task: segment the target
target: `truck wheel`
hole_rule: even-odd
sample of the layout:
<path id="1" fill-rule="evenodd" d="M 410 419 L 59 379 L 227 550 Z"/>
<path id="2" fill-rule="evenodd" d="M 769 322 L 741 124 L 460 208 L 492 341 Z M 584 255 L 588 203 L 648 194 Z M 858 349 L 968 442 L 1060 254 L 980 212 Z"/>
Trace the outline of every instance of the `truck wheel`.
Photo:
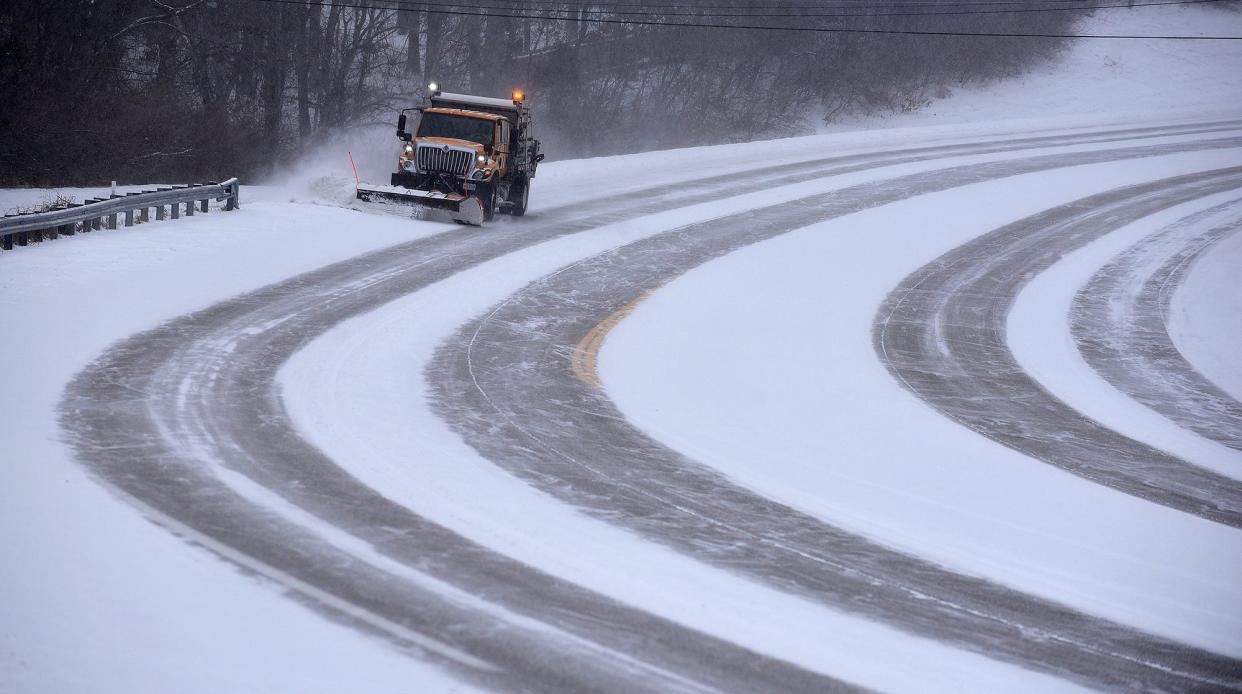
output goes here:
<path id="1" fill-rule="evenodd" d="M 523 216 L 527 209 L 529 194 L 529 180 L 525 179 L 519 179 L 513 183 L 510 189 L 510 201 L 509 214 L 516 216 Z"/>

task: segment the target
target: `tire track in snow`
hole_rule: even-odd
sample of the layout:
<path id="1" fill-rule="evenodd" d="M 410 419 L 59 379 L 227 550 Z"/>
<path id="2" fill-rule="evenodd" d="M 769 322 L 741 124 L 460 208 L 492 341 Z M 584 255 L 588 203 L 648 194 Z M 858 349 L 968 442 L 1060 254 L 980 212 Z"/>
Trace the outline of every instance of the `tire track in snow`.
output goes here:
<path id="1" fill-rule="evenodd" d="M 902 554 L 741 488 L 707 467 L 663 446 L 629 424 L 604 393 L 576 376 L 572 367 L 579 343 L 596 327 L 636 298 L 696 266 L 737 249 L 813 223 L 918 195 L 1003 176 L 1179 149 L 1135 148 L 1106 152 L 1053 156 L 948 169 L 863 185 L 682 228 L 583 261 L 532 284 L 462 330 L 438 352 L 428 371 L 438 413 L 481 454 L 527 483 L 599 517 L 699 559 L 839 608 L 960 646 L 1094 686 L 1181 690 L 1206 686 L 1242 688 L 1242 665 L 1235 660 L 1165 640 L 976 578 L 959 575 L 917 557 Z M 1210 187 L 1218 174 L 1202 174 L 1199 187 Z M 1072 206 L 1057 212 L 1075 219 L 1083 210 Z M 1237 146 L 1235 140 L 1203 146 Z"/>
<path id="2" fill-rule="evenodd" d="M 1242 232 L 1242 211 L 1237 200 L 1187 217 L 1142 241 L 1099 270 L 1076 295 L 1070 314 L 1071 333 L 1081 354 L 1092 368 L 1117 389 L 1188 430 L 1242 452 L 1242 405 L 1197 371 L 1177 349 L 1169 333 L 1168 321 L 1172 296 L 1196 260 L 1231 235 Z M 1233 220 L 1204 230 L 1202 226 L 1232 209 Z"/>
<path id="3" fill-rule="evenodd" d="M 1191 464 L 1096 423 L 1052 395 L 1020 367 L 1006 343 L 1008 311 L 1029 279 L 1072 251 L 1120 227 L 1172 205 L 1238 187 L 1242 180 L 1230 169 L 1223 174 L 1193 175 L 1104 193 L 1010 224 L 958 247 L 908 276 L 886 299 L 875 319 L 873 335 L 876 350 L 886 367 L 902 385 L 949 418 L 1004 445 L 1089 480 L 1149 501 L 1242 529 L 1242 483 Z"/>
<path id="4" fill-rule="evenodd" d="M 502 691 L 850 691 L 853 687 L 636 610 L 497 554 L 408 511 L 352 478 L 299 436 L 284 411 L 273 381 L 279 366 L 308 341 L 339 322 L 508 251 L 619 219 L 625 212 L 601 205 L 601 214 L 548 226 L 532 236 L 514 237 L 481 230 L 441 235 L 378 251 L 258 290 L 175 320 L 117 344 L 73 380 L 61 405 L 62 427 L 88 469 L 150 516 L 246 569 L 259 572 L 340 619 L 409 646 L 467 678 Z M 384 556 L 512 613 L 504 619 L 398 576 L 284 518 L 276 508 L 283 501 L 360 540 Z M 278 503 L 257 503 L 221 480 L 212 467 L 271 491 Z M 445 654 L 461 653 L 487 663 L 484 669 Z M 544 628 L 514 622 L 522 616 Z"/>
<path id="5" fill-rule="evenodd" d="M 663 690 L 699 687 L 765 691 L 838 689 L 842 684 L 635 610 L 494 553 L 390 501 L 359 482 L 302 439 L 288 420 L 274 383 L 276 371 L 296 350 L 340 322 L 490 259 L 543 241 L 648 213 L 737 194 L 777 179 L 782 183 L 909 161 L 922 161 L 955 154 L 1013 151 L 1030 146 L 1126 140 L 1113 132 L 833 157 L 793 167 L 780 166 L 688 184 L 676 194 L 650 200 L 651 191 L 633 192 L 560 214 L 531 215 L 523 223 L 440 235 L 378 251 L 251 292 L 172 321 L 114 345 L 69 384 L 60 412 L 65 435 L 89 470 L 142 509 L 249 570 L 257 571 L 336 616 L 405 644 L 410 634 L 384 630 L 385 621 L 428 638 L 433 658 L 491 687 L 522 690 Z M 501 676 L 464 664 L 448 655 L 458 651 L 505 670 Z M 1144 129 L 1140 139 L 1213 129 Z M 413 571 L 418 579 L 382 565 L 369 552 Z M 300 514 L 312 517 L 320 528 L 289 519 Z M 478 600 L 455 597 L 435 580 Z M 345 538 L 325 538 L 327 528 Z M 335 600 L 355 611 L 337 609 Z"/>

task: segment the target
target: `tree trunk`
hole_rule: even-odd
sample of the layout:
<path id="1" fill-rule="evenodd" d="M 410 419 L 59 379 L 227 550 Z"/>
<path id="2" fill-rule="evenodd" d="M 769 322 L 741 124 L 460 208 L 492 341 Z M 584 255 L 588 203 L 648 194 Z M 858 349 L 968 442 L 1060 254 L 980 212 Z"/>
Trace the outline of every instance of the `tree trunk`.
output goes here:
<path id="1" fill-rule="evenodd" d="M 293 11 L 286 5 L 279 5 L 271 22 L 274 30 L 267 34 L 264 48 L 265 58 L 262 90 L 263 100 L 263 126 L 264 144 L 269 153 L 268 161 L 272 161 L 279 155 L 283 116 L 284 92 L 288 67 L 289 51 L 286 38 L 293 28 Z"/>
<path id="2" fill-rule="evenodd" d="M 296 69 L 297 90 L 298 126 L 299 140 L 304 146 L 311 134 L 310 105 L 310 92 L 311 88 L 310 77 L 311 64 L 315 62 L 316 56 L 312 49 L 315 44 L 313 37 L 318 34 L 318 17 L 321 10 L 316 6 L 306 6 L 302 10 L 299 20 L 300 25 L 295 35 L 294 57 Z"/>
<path id="3" fill-rule="evenodd" d="M 440 55 L 445 21 L 443 14 L 428 14 L 426 20 L 426 56 L 424 66 L 423 79 L 424 83 L 434 79 L 442 78 L 438 73 L 440 68 Z"/>

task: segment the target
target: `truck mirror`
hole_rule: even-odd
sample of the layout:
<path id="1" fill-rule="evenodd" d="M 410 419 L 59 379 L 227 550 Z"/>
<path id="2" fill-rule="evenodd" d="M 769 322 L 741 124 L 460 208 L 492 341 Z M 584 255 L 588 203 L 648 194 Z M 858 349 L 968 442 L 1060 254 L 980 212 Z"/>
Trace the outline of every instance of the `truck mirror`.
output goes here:
<path id="1" fill-rule="evenodd" d="M 407 119 L 405 114 L 401 113 L 398 118 L 397 125 L 397 135 L 399 139 L 406 140 L 405 133 L 405 127 L 407 123 Z"/>
<path id="2" fill-rule="evenodd" d="M 534 162 L 537 163 L 541 162 L 544 158 L 546 156 L 542 153 L 538 154 L 534 157 Z"/>

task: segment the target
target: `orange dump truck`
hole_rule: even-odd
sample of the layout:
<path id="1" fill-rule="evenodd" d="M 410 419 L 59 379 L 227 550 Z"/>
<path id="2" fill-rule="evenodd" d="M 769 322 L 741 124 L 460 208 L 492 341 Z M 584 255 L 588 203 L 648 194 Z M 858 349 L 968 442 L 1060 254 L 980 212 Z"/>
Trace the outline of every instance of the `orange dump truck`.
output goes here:
<path id="1" fill-rule="evenodd" d="M 521 92 L 514 92 L 510 100 L 442 92 L 434 83 L 429 87 L 430 106 L 401 110 L 397 124 L 397 136 L 402 144 L 397 167 L 388 186 L 359 183 L 356 196 L 361 200 L 393 202 L 447 210 L 456 221 L 478 225 L 493 218 L 497 212 L 521 217 L 527 210 L 530 182 L 543 158 L 538 140 L 534 139 L 532 117 Z M 418 122 L 412 132 L 406 130 L 410 111 L 418 114 Z"/>

